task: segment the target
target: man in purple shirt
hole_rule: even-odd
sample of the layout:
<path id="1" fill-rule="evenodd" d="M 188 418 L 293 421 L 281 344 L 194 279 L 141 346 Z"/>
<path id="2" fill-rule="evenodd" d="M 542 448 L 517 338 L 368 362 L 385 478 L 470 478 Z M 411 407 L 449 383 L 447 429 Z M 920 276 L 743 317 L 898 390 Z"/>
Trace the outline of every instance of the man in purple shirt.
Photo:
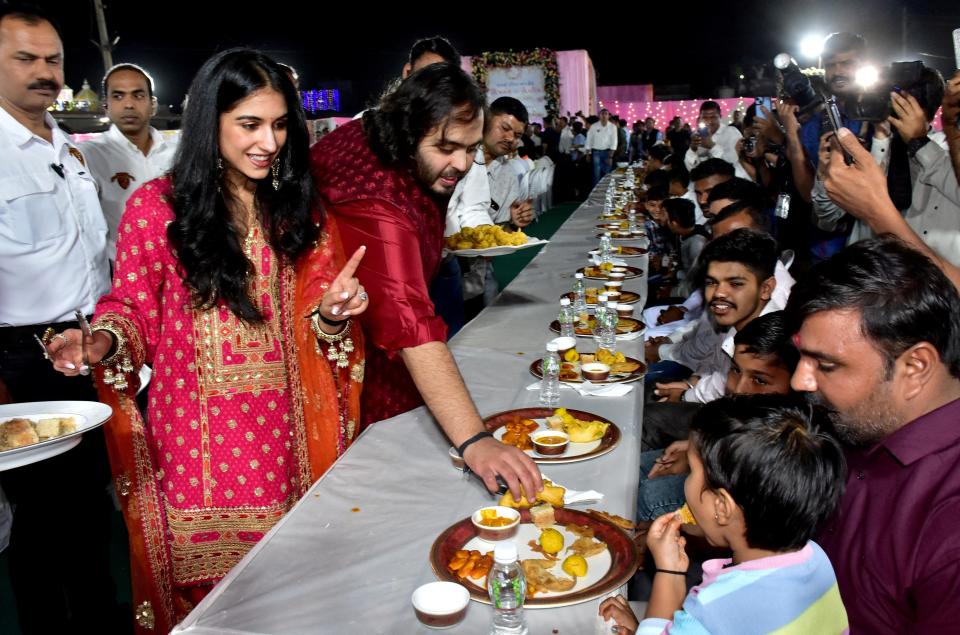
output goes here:
<path id="1" fill-rule="evenodd" d="M 856 243 L 814 268 L 793 287 L 787 310 L 792 319 L 801 358 L 792 380 L 793 389 L 806 392 L 829 410 L 836 432 L 847 446 L 848 480 L 837 513 L 823 528 L 817 540 L 832 560 L 853 633 L 943 633 L 960 631 L 960 294 L 931 260 L 895 238 L 885 238 Z"/>

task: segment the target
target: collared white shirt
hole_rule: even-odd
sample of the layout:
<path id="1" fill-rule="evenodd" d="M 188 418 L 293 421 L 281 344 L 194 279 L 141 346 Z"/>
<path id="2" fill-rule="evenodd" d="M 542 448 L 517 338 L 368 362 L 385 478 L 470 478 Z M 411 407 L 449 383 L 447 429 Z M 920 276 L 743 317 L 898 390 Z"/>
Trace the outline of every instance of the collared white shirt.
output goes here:
<path id="1" fill-rule="evenodd" d="M 618 144 L 618 128 L 613 122 L 608 122 L 605 126 L 599 121 L 589 127 L 586 139 L 585 150 L 594 150 L 601 151 L 606 150 L 615 151 Z"/>
<path id="2" fill-rule="evenodd" d="M 495 224 L 509 223 L 512 219 L 511 212 L 511 205 L 520 199 L 521 195 L 520 183 L 516 173 L 510 165 L 510 161 L 506 155 L 487 160 L 486 165 L 489 181 L 490 196 L 491 204 L 489 210 L 489 214 Z"/>
<path id="3" fill-rule="evenodd" d="M 482 149 L 478 149 L 473 164 L 468 172 L 458 183 L 448 204 L 446 219 L 445 236 L 451 236 L 465 227 L 472 227 L 492 224 L 493 220 L 490 215 L 490 185 Z"/>
<path id="4" fill-rule="evenodd" d="M 113 261 L 115 254 L 118 227 L 128 199 L 133 192 L 148 181 L 161 176 L 170 169 L 177 147 L 177 140 L 167 138 L 154 128 L 150 127 L 151 147 L 146 157 L 114 124 L 106 132 L 91 140 L 79 145 L 99 186 L 101 206 L 108 226 L 108 256 Z"/>
<path id="5" fill-rule="evenodd" d="M 98 199 L 96 183 L 82 155 L 49 114 L 45 115 L 46 125 L 52 130 L 52 144 L 35 135 L 0 107 L 0 261 L 0 326 L 20 326 L 73 320 L 76 308 L 91 315 L 98 299 L 109 290 L 109 267 L 106 255 L 107 226 Z"/>
<path id="6" fill-rule="evenodd" d="M 569 126 L 564 127 L 560 134 L 560 137 L 558 147 L 559 154 L 569 154 L 572 149 L 574 138 L 572 127 L 568 125 Z"/>
<path id="7" fill-rule="evenodd" d="M 720 158 L 734 165 L 735 169 L 739 164 L 739 157 L 736 150 L 736 144 L 742 137 L 740 131 L 732 126 L 721 124 L 716 133 L 711 136 L 715 146 L 707 150 L 702 144 L 695 152 L 692 148 L 687 150 L 684 159 L 685 165 L 689 171 L 703 161 L 712 158 Z"/>

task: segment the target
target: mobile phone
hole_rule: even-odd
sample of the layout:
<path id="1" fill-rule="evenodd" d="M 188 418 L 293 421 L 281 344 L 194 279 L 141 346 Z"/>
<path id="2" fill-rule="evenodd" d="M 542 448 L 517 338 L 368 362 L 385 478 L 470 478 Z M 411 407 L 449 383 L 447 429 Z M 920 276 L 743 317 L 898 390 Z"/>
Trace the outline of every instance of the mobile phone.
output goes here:
<path id="1" fill-rule="evenodd" d="M 958 69 L 960 69 L 960 27 L 952 31 L 955 55 L 956 67 Z"/>
<path id="2" fill-rule="evenodd" d="M 825 111 L 828 124 L 835 135 L 843 124 L 835 96 L 831 96 L 825 103 Z M 852 156 L 841 146 L 846 165 L 850 165 L 854 163 Z"/>
<path id="3" fill-rule="evenodd" d="M 762 109 L 761 106 L 771 113 L 773 109 L 772 105 L 772 101 L 770 97 L 755 97 L 755 111 L 754 118 L 760 120 L 766 120 L 766 115 Z"/>

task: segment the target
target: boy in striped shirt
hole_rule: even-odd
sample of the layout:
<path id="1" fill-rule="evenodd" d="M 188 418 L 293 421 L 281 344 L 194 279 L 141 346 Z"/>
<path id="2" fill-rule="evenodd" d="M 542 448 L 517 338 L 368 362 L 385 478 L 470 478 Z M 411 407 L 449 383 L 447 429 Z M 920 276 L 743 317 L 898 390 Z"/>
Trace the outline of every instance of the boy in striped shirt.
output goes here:
<path id="1" fill-rule="evenodd" d="M 847 634 L 848 622 L 830 560 L 810 537 L 838 503 L 845 480 L 845 464 L 839 445 L 826 431 L 820 415 L 797 399 L 775 394 L 720 399 L 704 406 L 693 420 L 688 453 L 691 471 L 684 486 L 690 511 L 710 544 L 731 549 L 733 558 L 705 561 L 703 582 L 686 593 L 685 573 L 689 563 L 680 531 L 681 519 L 675 512 L 658 517 L 648 532 L 647 543 L 657 568 L 645 619 L 639 623 L 622 596 L 608 599 L 599 606 L 602 617 L 616 621 L 619 633 L 688 635 L 776 633 L 780 635 Z"/>

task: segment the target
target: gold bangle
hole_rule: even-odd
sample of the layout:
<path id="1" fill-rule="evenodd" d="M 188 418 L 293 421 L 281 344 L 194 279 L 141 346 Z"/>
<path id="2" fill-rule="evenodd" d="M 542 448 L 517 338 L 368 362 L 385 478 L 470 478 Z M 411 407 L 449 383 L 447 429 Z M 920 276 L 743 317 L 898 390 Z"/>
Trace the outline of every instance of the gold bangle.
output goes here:
<path id="1" fill-rule="evenodd" d="M 105 321 L 96 324 L 93 328 L 93 332 L 102 331 L 110 333 L 114 337 L 114 341 L 111 351 L 99 363 L 104 366 L 109 366 L 119 359 L 122 359 L 126 351 L 125 339 L 118 328 L 114 324 Z"/>
<path id="2" fill-rule="evenodd" d="M 316 346 L 316 352 L 321 354 L 320 343 L 322 341 L 328 345 L 326 356 L 329 361 L 335 362 L 339 368 L 346 368 L 349 364 L 348 353 L 354 352 L 354 345 L 353 341 L 349 336 L 351 321 L 347 319 L 345 326 L 339 333 L 331 335 L 323 332 L 320 326 L 320 320 L 319 311 L 312 313 L 310 318 L 311 322 L 311 327 L 317 339 Z"/>
<path id="3" fill-rule="evenodd" d="M 134 366 L 127 351 L 126 340 L 119 328 L 114 324 L 106 320 L 96 323 L 93 331 L 104 331 L 113 335 L 115 343 L 113 352 L 101 360 L 99 364 L 105 367 L 103 374 L 103 382 L 119 392 L 126 391 L 129 386 L 127 375 L 134 371 Z"/>

